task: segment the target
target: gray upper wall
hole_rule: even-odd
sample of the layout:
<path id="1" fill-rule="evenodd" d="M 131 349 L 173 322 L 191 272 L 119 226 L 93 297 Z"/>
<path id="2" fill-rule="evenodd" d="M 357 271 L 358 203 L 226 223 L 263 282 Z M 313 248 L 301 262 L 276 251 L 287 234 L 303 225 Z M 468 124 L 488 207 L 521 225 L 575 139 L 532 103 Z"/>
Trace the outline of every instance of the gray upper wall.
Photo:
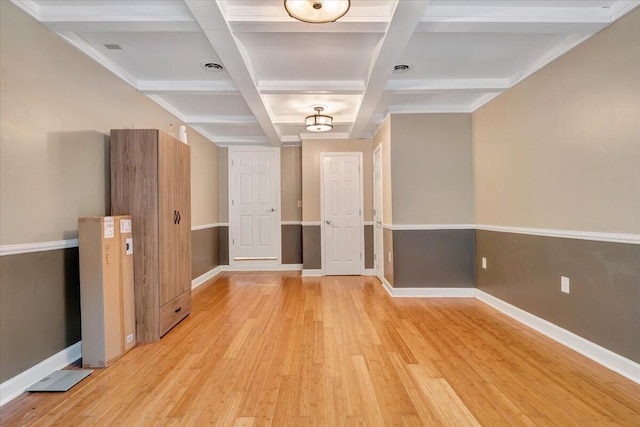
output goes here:
<path id="1" fill-rule="evenodd" d="M 640 234 L 640 8 L 636 8 L 616 22 L 473 113 L 473 135 L 475 166 L 476 213 L 478 224 Z"/>
<path id="2" fill-rule="evenodd" d="M 473 172 L 471 129 L 471 114 L 392 114 L 391 119 L 391 172 L 393 224 L 468 224 L 474 222 Z"/>

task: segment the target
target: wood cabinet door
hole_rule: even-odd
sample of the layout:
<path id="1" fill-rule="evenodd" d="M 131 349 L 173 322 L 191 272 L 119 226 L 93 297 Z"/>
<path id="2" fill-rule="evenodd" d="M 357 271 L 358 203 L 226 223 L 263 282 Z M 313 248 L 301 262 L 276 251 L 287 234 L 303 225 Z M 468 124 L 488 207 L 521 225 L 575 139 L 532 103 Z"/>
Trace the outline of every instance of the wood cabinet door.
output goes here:
<path id="1" fill-rule="evenodd" d="M 182 143 L 177 143 L 177 169 L 176 192 L 177 205 L 179 210 L 180 216 L 178 231 L 179 250 L 177 254 L 180 268 L 180 279 L 181 293 L 191 289 L 191 188 L 190 147 Z"/>
<path id="2" fill-rule="evenodd" d="M 159 131 L 158 149 L 159 153 L 158 160 L 159 215 L 159 259 L 160 279 L 159 284 L 160 306 L 165 304 L 181 293 L 180 272 L 180 267 L 177 254 L 179 250 L 178 217 L 178 201 L 176 195 L 176 191 L 178 175 L 177 154 L 177 144 L 175 139 Z"/>

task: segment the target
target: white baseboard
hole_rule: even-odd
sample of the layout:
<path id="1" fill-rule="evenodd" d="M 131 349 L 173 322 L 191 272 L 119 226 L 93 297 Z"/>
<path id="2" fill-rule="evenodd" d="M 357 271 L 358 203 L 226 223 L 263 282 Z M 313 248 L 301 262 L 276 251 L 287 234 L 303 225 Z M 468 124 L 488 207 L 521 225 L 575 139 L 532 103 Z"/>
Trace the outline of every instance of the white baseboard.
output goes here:
<path id="1" fill-rule="evenodd" d="M 53 372 L 59 370 L 80 359 L 82 355 L 81 341 L 71 346 L 70 346 L 56 354 L 41 362 L 31 368 L 0 384 L 0 407 L 20 395 L 29 387 Z"/>
<path id="2" fill-rule="evenodd" d="M 239 265 L 229 265 L 221 266 L 223 271 L 240 272 L 250 272 L 273 271 L 300 271 L 304 268 L 302 264 L 243 264 Z"/>
<path id="3" fill-rule="evenodd" d="M 364 271 L 364 275 L 367 276 L 375 276 L 376 274 L 375 269 L 365 269 Z"/>
<path id="4" fill-rule="evenodd" d="M 635 382 L 640 384 L 640 364 L 626 358 L 581 337 L 569 331 L 499 299 L 483 291 L 476 289 L 476 298 L 481 301 L 525 325 L 570 348 L 604 366 Z"/>
<path id="5" fill-rule="evenodd" d="M 390 296 L 395 297 L 410 297 L 433 298 L 474 298 L 475 294 L 476 288 L 395 288 L 390 285 L 388 281 L 384 278 L 383 282 L 383 286 Z"/>
<path id="6" fill-rule="evenodd" d="M 319 277 L 323 275 L 321 269 L 303 269 L 302 272 L 302 277 Z"/>
<path id="7" fill-rule="evenodd" d="M 223 271 L 222 266 L 218 266 L 198 277 L 197 278 L 192 280 L 192 289 L 194 289 L 203 284 Z"/>

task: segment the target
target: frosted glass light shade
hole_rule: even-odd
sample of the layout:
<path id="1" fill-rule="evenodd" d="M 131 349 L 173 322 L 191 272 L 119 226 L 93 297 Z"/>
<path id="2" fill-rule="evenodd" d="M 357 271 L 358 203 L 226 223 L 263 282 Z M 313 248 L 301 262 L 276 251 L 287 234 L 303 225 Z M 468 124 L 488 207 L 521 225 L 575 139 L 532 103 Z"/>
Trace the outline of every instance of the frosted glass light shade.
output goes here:
<path id="1" fill-rule="evenodd" d="M 350 0 L 284 0 L 284 6 L 286 10 L 291 17 L 307 23 L 324 23 L 333 22 L 345 15 L 350 7 Z"/>
<path id="2" fill-rule="evenodd" d="M 312 132 L 321 132 L 330 131 L 333 127 L 332 123 L 333 117 L 328 115 L 321 114 L 324 108 L 320 107 L 315 107 L 316 114 L 305 117 L 305 130 Z"/>

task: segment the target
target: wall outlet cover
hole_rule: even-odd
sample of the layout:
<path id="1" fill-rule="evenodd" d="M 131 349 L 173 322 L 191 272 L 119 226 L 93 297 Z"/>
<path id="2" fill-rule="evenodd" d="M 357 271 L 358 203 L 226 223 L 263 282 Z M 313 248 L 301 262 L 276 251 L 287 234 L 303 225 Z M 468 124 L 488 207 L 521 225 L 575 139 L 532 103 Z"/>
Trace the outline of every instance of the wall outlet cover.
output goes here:
<path id="1" fill-rule="evenodd" d="M 483 269 L 487 269 L 487 259 L 484 257 L 482 257 L 482 267 Z"/>
<path id="2" fill-rule="evenodd" d="M 570 280 L 568 277 L 562 276 L 561 277 L 561 292 L 569 294 L 570 292 Z"/>

